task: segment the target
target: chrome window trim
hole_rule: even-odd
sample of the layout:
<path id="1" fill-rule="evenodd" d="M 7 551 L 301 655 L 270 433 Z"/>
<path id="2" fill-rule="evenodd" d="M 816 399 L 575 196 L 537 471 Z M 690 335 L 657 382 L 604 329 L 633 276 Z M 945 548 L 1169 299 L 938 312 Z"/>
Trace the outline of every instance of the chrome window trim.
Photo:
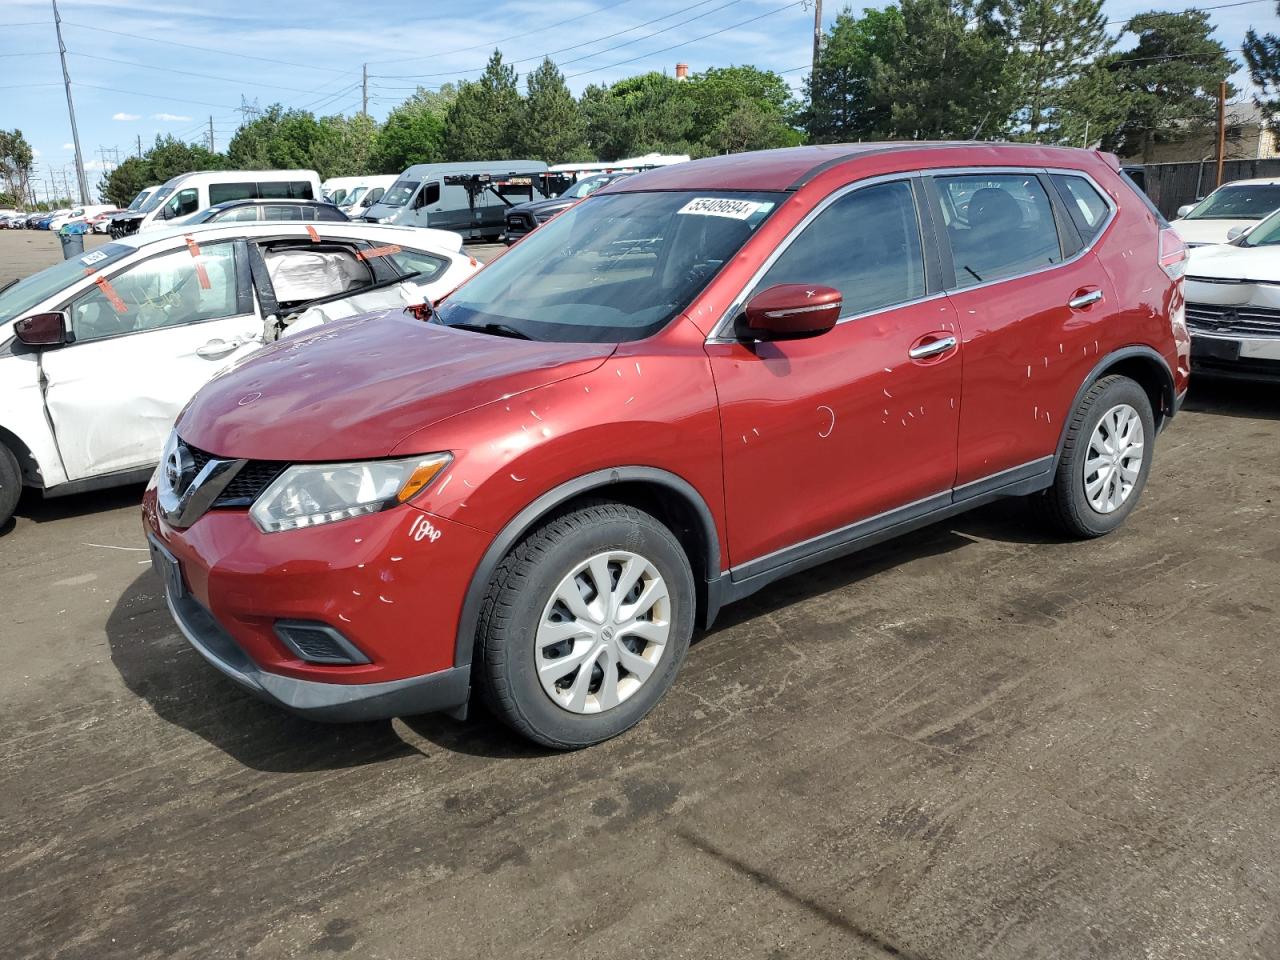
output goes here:
<path id="1" fill-rule="evenodd" d="M 912 181 L 921 177 L 920 171 L 904 171 L 869 178 L 844 185 L 826 196 L 792 229 L 774 249 L 723 313 L 707 337 L 705 343 L 733 343 L 739 341 L 732 334 L 732 320 L 755 291 L 762 278 L 811 223 L 837 201 L 858 190 L 890 182 L 904 182 L 910 187 Z M 937 298 L 945 294 L 938 292 L 861 313 L 838 318 L 836 326 L 853 320 Z M 921 242 L 922 265 L 927 262 L 924 246 L 925 232 L 919 221 L 919 210 L 917 205 L 917 221 Z M 917 203 L 913 189 L 911 202 Z"/>
<path id="2" fill-rule="evenodd" d="M 1118 208 L 1113 196 L 1086 171 L 1074 168 L 1011 166 L 992 166 L 927 168 L 881 175 L 847 184 L 828 195 L 795 226 L 764 262 L 721 316 L 706 339 L 707 345 L 740 342 L 732 334 L 732 320 L 755 291 L 760 281 L 780 256 L 815 218 L 837 200 L 858 189 L 888 182 L 951 176 L 995 174 L 1069 175 L 1084 178 L 1101 196 L 1108 209 L 1107 217 L 1092 238 L 1070 257 L 1034 270 L 963 287 L 957 285 L 925 296 L 838 319 L 837 325 L 881 313 L 938 299 L 952 293 L 967 292 L 1036 275 L 1071 265 L 1093 250 L 1116 218 Z M 940 231 L 945 230 L 945 224 L 935 224 L 935 235 L 940 237 Z M 1051 183 L 1047 189 L 1057 189 Z"/>

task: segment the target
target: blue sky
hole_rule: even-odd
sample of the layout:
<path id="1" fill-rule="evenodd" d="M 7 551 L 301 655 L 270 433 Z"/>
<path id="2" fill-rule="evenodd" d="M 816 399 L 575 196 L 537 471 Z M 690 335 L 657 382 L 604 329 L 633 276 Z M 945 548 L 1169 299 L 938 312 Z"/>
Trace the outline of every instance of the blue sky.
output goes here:
<path id="1" fill-rule="evenodd" d="M 802 83 L 810 55 L 812 11 L 797 0 L 546 0 L 488 0 L 484 3 L 309 0 L 306 4 L 241 0 L 59 0 L 82 146 L 91 181 L 116 149 L 121 157 L 163 132 L 194 141 L 205 137 L 212 114 L 215 146 L 223 149 L 238 123 L 242 96 L 263 106 L 277 101 L 322 113 L 353 113 L 359 109 L 361 65 L 370 65 L 370 112 L 380 119 L 416 86 L 477 77 L 495 45 L 522 75 L 548 53 L 560 64 L 573 90 L 651 69 L 671 71 L 678 60 L 695 70 L 744 62 L 782 72 L 795 85 Z M 0 7 L 0 128 L 21 127 L 38 152 L 38 174 L 58 176 L 74 159 L 49 0 L 5 0 Z M 1275 0 L 1253 0 L 1212 12 L 1219 41 L 1238 49 L 1248 25 L 1275 30 Z M 1142 0 L 1110 0 L 1107 13 L 1115 22 L 1158 4 Z M 842 4 L 825 0 L 826 20 L 834 19 Z M 1205 0 L 1208 7 L 1231 0 Z"/>

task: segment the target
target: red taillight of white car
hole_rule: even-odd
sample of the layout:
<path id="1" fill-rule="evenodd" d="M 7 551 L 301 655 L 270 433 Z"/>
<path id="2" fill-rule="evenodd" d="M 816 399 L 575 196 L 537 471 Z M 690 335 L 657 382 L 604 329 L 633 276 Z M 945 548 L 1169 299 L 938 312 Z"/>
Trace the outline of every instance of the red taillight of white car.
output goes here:
<path id="1" fill-rule="evenodd" d="M 1161 229 L 1159 236 L 1158 257 L 1159 265 L 1171 279 L 1178 280 L 1183 277 L 1186 269 L 1189 250 L 1175 230 L 1169 227 Z"/>

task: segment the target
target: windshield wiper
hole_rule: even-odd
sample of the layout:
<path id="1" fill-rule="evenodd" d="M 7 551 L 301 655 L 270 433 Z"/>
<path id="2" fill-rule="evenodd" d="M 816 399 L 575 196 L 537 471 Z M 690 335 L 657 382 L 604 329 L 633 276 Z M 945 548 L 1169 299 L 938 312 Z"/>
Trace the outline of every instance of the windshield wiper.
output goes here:
<path id="1" fill-rule="evenodd" d="M 534 340 L 530 335 L 512 326 L 497 322 L 473 323 L 460 322 L 462 323 L 446 323 L 442 325 L 457 329 L 461 329 L 524 340 Z"/>

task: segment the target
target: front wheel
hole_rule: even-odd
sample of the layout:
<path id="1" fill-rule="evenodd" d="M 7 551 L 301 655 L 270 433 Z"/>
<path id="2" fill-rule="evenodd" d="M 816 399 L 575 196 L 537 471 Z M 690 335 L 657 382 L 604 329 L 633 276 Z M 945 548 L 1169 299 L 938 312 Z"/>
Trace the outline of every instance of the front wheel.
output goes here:
<path id="1" fill-rule="evenodd" d="M 548 519 L 524 538 L 501 563 L 490 585 L 479 623 L 478 673 L 487 703 L 504 722 L 533 741 L 559 749 L 576 749 L 606 740 L 634 726 L 651 710 L 671 686 L 687 651 L 694 624 L 695 589 L 691 566 L 680 544 L 664 525 L 647 513 L 620 503 L 594 501 Z"/>
<path id="2" fill-rule="evenodd" d="M 17 459 L 7 447 L 0 443 L 0 528 L 5 525 L 15 511 L 22 489 L 22 481 L 21 472 Z"/>
<path id="3" fill-rule="evenodd" d="M 1149 475 L 1155 432 L 1154 418 L 1149 398 L 1141 386 L 1127 377 L 1116 375 L 1101 378 L 1086 393 L 1071 417 L 1053 486 L 1032 498 L 1039 515 L 1057 533 L 1076 538 L 1095 538 L 1118 528 L 1135 507 Z"/>

